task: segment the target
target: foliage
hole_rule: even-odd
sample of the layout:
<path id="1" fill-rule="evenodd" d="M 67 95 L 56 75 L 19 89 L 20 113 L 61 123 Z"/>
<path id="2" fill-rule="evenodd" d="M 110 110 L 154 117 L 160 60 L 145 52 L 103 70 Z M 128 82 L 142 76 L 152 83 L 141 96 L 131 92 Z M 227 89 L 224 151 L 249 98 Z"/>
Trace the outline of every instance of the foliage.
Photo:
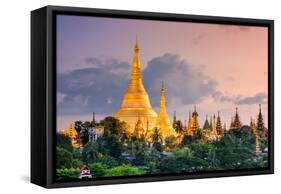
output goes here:
<path id="1" fill-rule="evenodd" d="M 173 135 L 166 137 L 164 141 L 165 141 L 165 145 L 167 149 L 168 148 L 170 150 L 174 148 L 175 148 L 176 144 L 176 140 L 177 140 L 175 136 Z"/>
<path id="2" fill-rule="evenodd" d="M 84 146 L 83 150 L 82 155 L 83 162 L 87 163 L 91 163 L 95 161 L 95 160 L 98 156 L 98 144 L 93 142 L 89 142 Z"/>
<path id="3" fill-rule="evenodd" d="M 80 121 L 76 121 L 74 125 L 75 130 L 77 131 L 79 140 L 81 140 L 81 142 L 83 146 L 86 145 L 89 140 L 89 136 L 88 134 L 89 130 L 92 125 L 91 126 L 91 122 L 88 121 L 84 122 Z"/>
<path id="4" fill-rule="evenodd" d="M 219 142 L 216 142 L 215 146 L 215 150 L 216 156 L 220 166 L 225 169 L 237 169 L 242 167 L 244 162 L 249 159 L 253 157 L 253 148 L 250 143 L 249 145 L 250 138 L 246 136 L 246 134 L 243 135 L 239 134 L 243 132 L 241 132 L 237 133 L 237 129 L 235 132 L 235 130 L 233 131 L 228 131 Z"/>
<path id="5" fill-rule="evenodd" d="M 159 163 L 158 167 L 162 173 L 176 173 L 187 172 L 198 171 L 202 170 L 208 166 L 208 165 L 207 161 L 203 160 L 204 159 L 194 157 L 193 153 L 192 152 L 189 148 L 184 148 L 174 152 L 174 155 L 166 158 Z"/>
<path id="6" fill-rule="evenodd" d="M 56 172 L 56 177 L 58 180 L 73 179 L 77 178 L 79 174 L 80 170 L 78 169 L 71 168 L 69 169 L 57 169 Z"/>
<path id="7" fill-rule="evenodd" d="M 181 143 L 181 146 L 186 146 L 191 144 L 192 140 L 192 136 L 190 135 L 184 135 Z"/>
<path id="8" fill-rule="evenodd" d="M 98 162 L 108 166 L 109 167 L 115 167 L 119 165 L 120 165 L 120 161 L 113 157 L 105 155 L 106 156 L 101 156 L 97 158 L 95 162 Z"/>
<path id="9" fill-rule="evenodd" d="M 138 138 L 136 136 L 132 136 L 129 141 L 127 147 L 127 152 L 131 155 L 135 157 L 135 159 L 133 162 L 134 165 L 145 165 L 145 163 L 149 160 L 148 155 L 148 148 L 145 141 L 144 137 Z"/>
<path id="10" fill-rule="evenodd" d="M 197 142 L 202 140 L 203 134 L 201 129 L 197 129 L 194 131 L 194 135 L 192 137 L 192 142 Z"/>
<path id="11" fill-rule="evenodd" d="M 102 163 L 98 162 L 97 163 L 93 163 L 89 165 L 90 170 L 94 177 L 101 177 L 105 175 L 106 171 L 108 168 L 108 166 Z"/>
<path id="12" fill-rule="evenodd" d="M 71 168 L 72 166 L 72 162 L 73 156 L 71 152 L 63 148 L 59 147 L 57 147 L 56 150 L 56 167 L 59 168 Z"/>
<path id="13" fill-rule="evenodd" d="M 156 127 L 155 126 L 152 136 L 152 140 L 153 144 L 152 144 L 155 149 L 160 152 L 162 152 L 162 134 L 160 133 L 160 129 Z"/>
<path id="14" fill-rule="evenodd" d="M 116 176 L 122 176 L 137 175 L 141 175 L 145 173 L 144 171 L 130 165 L 120 165 L 122 166 L 118 166 L 107 170 L 105 174 L 105 176 L 109 177 Z"/>
<path id="15" fill-rule="evenodd" d="M 108 155 L 115 158 L 120 158 L 121 154 L 122 154 L 123 146 L 120 140 L 117 135 L 112 134 L 108 133 L 106 134 L 105 134 L 97 140 L 98 146 L 98 151 L 104 155 Z"/>
<path id="16" fill-rule="evenodd" d="M 208 160 L 208 158 L 210 154 L 213 150 L 214 149 L 212 144 L 211 144 L 207 142 L 203 143 L 194 143 L 190 145 L 190 148 L 193 152 L 194 157 L 200 158 L 206 160 Z"/>
<path id="17" fill-rule="evenodd" d="M 69 151 L 72 151 L 73 149 L 71 141 L 69 137 L 63 134 L 57 133 L 56 136 L 56 140 L 57 146 L 58 146 L 65 149 Z"/>
<path id="18" fill-rule="evenodd" d="M 162 143 L 162 134 L 160 133 L 160 129 L 156 127 L 153 129 L 152 140 L 153 144 L 154 142 L 158 142 Z"/>
<path id="19" fill-rule="evenodd" d="M 117 119 L 114 117 L 106 117 L 104 120 L 100 121 L 100 126 L 101 124 L 104 128 L 104 134 L 107 135 L 109 134 L 118 136 L 119 138 L 122 133 L 123 135 L 125 131 L 126 133 L 127 127 L 125 122 L 121 122 Z"/>
<path id="20" fill-rule="evenodd" d="M 175 129 L 175 130 L 178 134 L 182 134 L 184 130 L 184 127 L 181 121 L 179 120 L 178 119 L 175 123 L 175 127 L 174 125 Z"/>
<path id="21" fill-rule="evenodd" d="M 178 121 L 177 133 L 184 135 L 179 145 L 175 136 L 170 136 L 165 139 L 163 145 L 163 139 L 159 128 L 154 128 L 151 137 L 151 144 L 148 144 L 144 137 L 137 137 L 128 133 L 126 124 L 113 117 L 107 117 L 98 124 L 95 124 L 104 127 L 104 134 L 98 138 L 95 142 L 88 141 L 88 130 L 94 123 L 88 122 L 83 122 L 79 121 L 75 122 L 75 130 L 79 133 L 79 137 L 83 142 L 83 151 L 73 148 L 70 139 L 64 135 L 60 134 L 57 135 L 57 152 L 56 159 L 57 175 L 58 179 L 63 179 L 78 178 L 79 172 L 79 168 L 84 164 L 88 164 L 93 177 L 118 176 L 138 175 L 143 174 L 174 173 L 203 171 L 233 169 L 247 169 L 268 167 L 268 157 L 266 153 L 256 156 L 255 151 L 256 136 L 248 126 L 242 126 L 241 129 L 231 129 L 225 132 L 223 137 L 215 141 L 207 141 L 203 136 L 201 129 L 195 130 L 193 135 L 182 134 L 182 124 Z M 259 144 L 262 151 L 267 147 L 266 139 L 260 138 Z M 132 161 L 122 157 L 122 153 L 125 153 L 133 158 Z M 163 150 L 171 152 L 169 155 L 163 153 Z"/>

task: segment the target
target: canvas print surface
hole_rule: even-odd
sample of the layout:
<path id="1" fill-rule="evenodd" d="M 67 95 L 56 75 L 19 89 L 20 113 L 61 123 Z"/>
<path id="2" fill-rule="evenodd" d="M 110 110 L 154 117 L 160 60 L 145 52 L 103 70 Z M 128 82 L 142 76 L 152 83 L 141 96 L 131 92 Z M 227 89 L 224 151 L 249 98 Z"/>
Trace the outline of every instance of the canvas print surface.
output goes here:
<path id="1" fill-rule="evenodd" d="M 56 15 L 56 49 L 57 95 L 56 138 L 55 167 L 56 180 L 68 181 L 83 179 L 92 179 L 162 175 L 217 172 L 221 171 L 264 168 L 268 167 L 268 99 L 268 28 L 262 27 L 200 23 L 125 19 L 85 16 Z"/>

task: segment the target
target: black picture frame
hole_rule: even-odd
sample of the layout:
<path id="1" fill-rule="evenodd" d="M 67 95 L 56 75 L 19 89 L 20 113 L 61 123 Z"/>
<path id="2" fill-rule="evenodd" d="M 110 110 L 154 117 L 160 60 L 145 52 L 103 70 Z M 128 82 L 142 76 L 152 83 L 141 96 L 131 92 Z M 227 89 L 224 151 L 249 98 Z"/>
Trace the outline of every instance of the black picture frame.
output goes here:
<path id="1" fill-rule="evenodd" d="M 237 18 L 210 16 L 191 15 L 164 13 L 159 13 L 100 9 L 53 6 L 47 6 L 31 12 L 31 182 L 38 185 L 48 188 L 96 185 L 114 184 L 144 182 L 177 180 L 237 176 L 267 174 L 274 174 L 274 20 Z M 57 182 L 54 178 L 55 144 L 56 112 L 56 22 L 55 18 L 56 14 L 77 15 L 117 18 L 124 18 L 154 20 L 167 21 L 174 21 L 204 23 L 226 24 L 254 26 L 263 26 L 268 28 L 268 111 L 269 145 L 268 149 L 269 157 L 269 167 L 264 169 L 244 170 L 234 170 L 199 173 L 141 176 L 136 176 L 117 178 L 108 178 L 86 181 Z"/>

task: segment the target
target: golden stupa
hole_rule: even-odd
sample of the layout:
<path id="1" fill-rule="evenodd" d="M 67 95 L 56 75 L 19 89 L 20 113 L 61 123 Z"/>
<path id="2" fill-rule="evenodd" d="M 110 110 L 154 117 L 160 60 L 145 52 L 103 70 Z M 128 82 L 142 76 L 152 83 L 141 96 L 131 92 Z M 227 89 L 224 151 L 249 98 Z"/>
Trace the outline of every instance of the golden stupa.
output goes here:
<path id="1" fill-rule="evenodd" d="M 166 110 L 165 89 L 164 91 L 164 82 L 162 82 L 161 94 L 160 101 L 160 107 L 158 116 L 157 125 L 160 129 L 160 133 L 161 133 L 163 138 L 165 138 L 172 135 L 175 135 L 175 131 L 172 126 L 171 126 L 169 117 Z"/>
<path id="2" fill-rule="evenodd" d="M 151 129 L 157 125 L 157 120 L 158 116 L 151 106 L 148 94 L 147 93 L 142 82 L 142 78 L 141 65 L 139 55 L 139 48 L 137 38 L 134 48 L 134 56 L 132 64 L 132 68 L 129 85 L 123 97 L 122 103 L 119 109 L 113 116 L 120 120 L 124 121 L 128 124 L 130 133 L 133 133 L 136 125 L 139 120 L 146 124 L 145 129 Z"/>

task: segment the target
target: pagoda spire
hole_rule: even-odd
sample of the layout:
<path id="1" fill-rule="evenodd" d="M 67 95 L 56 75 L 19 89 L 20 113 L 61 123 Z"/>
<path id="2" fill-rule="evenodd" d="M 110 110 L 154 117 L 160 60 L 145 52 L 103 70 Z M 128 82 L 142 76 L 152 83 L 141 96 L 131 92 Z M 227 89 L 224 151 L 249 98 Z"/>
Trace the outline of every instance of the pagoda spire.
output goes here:
<path id="1" fill-rule="evenodd" d="M 205 122 L 203 128 L 203 129 L 208 130 L 206 129 L 210 129 L 210 125 L 208 120 L 208 116 L 206 113 L 206 117 Z"/>
<path id="2" fill-rule="evenodd" d="M 133 49 L 134 54 L 133 55 L 132 66 L 129 84 L 127 89 L 124 93 L 121 105 L 117 111 L 113 116 L 118 119 L 127 123 L 129 127 L 129 132 L 133 133 L 135 127 L 135 123 L 139 116 L 142 118 L 146 118 L 149 122 L 149 129 L 152 129 L 157 123 L 158 114 L 155 112 L 151 106 L 149 97 L 144 87 L 142 80 L 141 64 L 139 55 L 140 51 L 139 44 L 136 36 L 135 43 Z"/>
<path id="3" fill-rule="evenodd" d="M 138 39 L 137 33 L 136 35 L 135 45 L 134 48 L 135 54 L 138 54 L 139 52 Z"/>
<path id="4" fill-rule="evenodd" d="M 139 54 L 140 51 L 138 41 L 137 34 L 136 37 L 134 48 L 134 55 L 132 64 L 132 68 L 130 80 L 130 83 L 127 91 L 134 92 L 138 92 L 138 91 L 142 92 L 146 92 L 142 82 L 142 77 L 141 66 Z"/>
<path id="5" fill-rule="evenodd" d="M 96 112 L 93 112 L 92 123 L 90 123 L 94 126 L 96 124 L 95 113 Z"/>
<path id="6" fill-rule="evenodd" d="M 173 126 L 175 129 L 177 120 L 176 117 L 176 111 L 174 111 L 173 120 Z"/>
<path id="7" fill-rule="evenodd" d="M 256 126 L 257 130 L 259 136 L 261 137 L 265 135 L 265 129 L 264 125 L 263 116 L 261 112 L 261 104 L 259 104 L 259 113 L 257 118 L 257 122 Z"/>
<path id="8" fill-rule="evenodd" d="M 233 126 L 231 126 L 235 129 L 240 129 L 242 125 L 238 114 L 238 107 L 236 107 L 236 111 L 233 123 Z"/>
<path id="9" fill-rule="evenodd" d="M 199 128 L 198 114 L 196 110 L 196 105 L 194 105 L 194 112 L 192 114 L 192 122 L 191 127 L 193 131 L 200 129 Z"/>
<path id="10" fill-rule="evenodd" d="M 172 128 L 170 124 L 170 120 L 168 114 L 166 110 L 165 90 L 164 86 L 164 82 L 162 81 L 161 93 L 160 102 L 160 108 L 158 116 L 158 123 L 161 133 L 166 137 L 170 135 L 174 134 L 173 128 Z"/>
<path id="11" fill-rule="evenodd" d="M 216 117 L 214 113 L 213 118 L 213 128 L 216 129 Z"/>
<path id="12" fill-rule="evenodd" d="M 223 134 L 222 130 L 222 126 L 220 117 L 220 113 L 218 112 L 217 120 L 216 125 L 216 130 L 218 133 L 218 134 L 222 135 Z"/>
<path id="13" fill-rule="evenodd" d="M 189 110 L 189 114 L 187 126 L 187 131 L 189 135 L 191 132 L 191 124 L 192 122 L 191 113 Z"/>
<path id="14" fill-rule="evenodd" d="M 162 109 L 162 112 L 166 112 L 166 105 L 165 92 L 164 85 L 164 81 L 162 81 L 161 91 L 160 104 L 160 113 Z"/>

